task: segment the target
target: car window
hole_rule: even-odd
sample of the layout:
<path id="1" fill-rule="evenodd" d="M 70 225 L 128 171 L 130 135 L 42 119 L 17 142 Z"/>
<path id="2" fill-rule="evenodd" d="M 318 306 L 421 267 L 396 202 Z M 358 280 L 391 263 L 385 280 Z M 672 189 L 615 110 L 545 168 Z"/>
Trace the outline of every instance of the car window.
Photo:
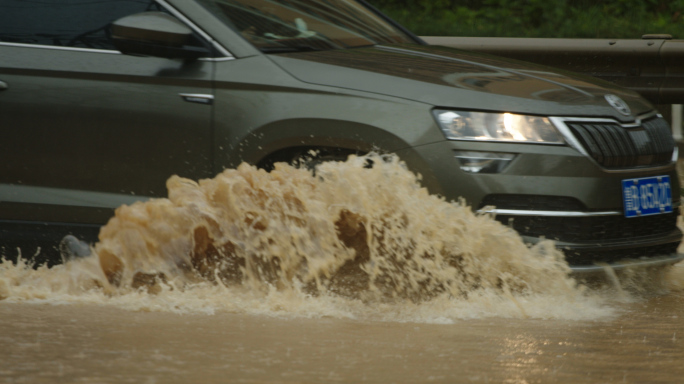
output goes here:
<path id="1" fill-rule="evenodd" d="M 226 24 L 235 30 L 263 52 L 279 52 L 295 50 L 315 50 L 336 49 L 394 43 L 416 43 L 412 38 L 383 19 L 358 2 L 351 0 L 199 0 L 202 4 Z"/>
<path id="2" fill-rule="evenodd" d="M 113 21 L 123 16 L 146 11 L 160 11 L 161 7 L 152 0 L 19 0 L 1 0 L 0 5 L 0 41 L 4 42 L 99 49 L 114 50 L 108 35 L 108 25 Z"/>
<path id="3" fill-rule="evenodd" d="M 152 0 L 1 0 L 0 5 L 0 42 L 29 44 L 111 50 L 117 50 L 111 42 L 109 34 L 109 26 L 111 22 L 128 15 L 149 11 L 165 11 L 161 5 Z M 192 45 L 204 45 L 198 37 L 194 36 L 190 43 Z"/>

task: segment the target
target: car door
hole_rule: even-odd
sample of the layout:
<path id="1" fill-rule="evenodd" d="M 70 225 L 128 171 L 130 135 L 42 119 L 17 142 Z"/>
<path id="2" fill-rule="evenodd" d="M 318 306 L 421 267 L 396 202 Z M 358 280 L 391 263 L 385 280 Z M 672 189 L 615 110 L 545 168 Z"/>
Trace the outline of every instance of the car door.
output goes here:
<path id="1" fill-rule="evenodd" d="M 0 220 L 20 220 L 66 222 L 100 222 L 111 214 L 110 208 L 148 196 L 162 196 L 166 194 L 165 181 L 174 174 L 195 179 L 210 176 L 212 167 L 211 134 L 213 60 L 209 59 L 187 61 L 124 55 L 115 50 L 108 37 L 108 24 L 121 17 L 145 11 L 168 11 L 152 0 L 87 1 L 79 0 L 44 0 L 37 2 L 3 0 L 0 4 Z"/>

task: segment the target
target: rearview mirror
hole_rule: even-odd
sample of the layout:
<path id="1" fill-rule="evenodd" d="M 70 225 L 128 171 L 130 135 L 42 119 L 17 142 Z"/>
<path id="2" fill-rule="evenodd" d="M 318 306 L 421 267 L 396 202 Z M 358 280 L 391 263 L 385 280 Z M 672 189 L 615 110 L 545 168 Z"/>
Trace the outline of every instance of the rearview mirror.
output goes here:
<path id="1" fill-rule="evenodd" d="M 124 54 L 138 55 L 190 60 L 212 55 L 210 50 L 204 47 L 186 45 L 190 40 L 193 33 L 190 28 L 170 15 L 159 12 L 144 12 L 123 17 L 113 22 L 110 28 L 112 40 L 115 47 Z"/>

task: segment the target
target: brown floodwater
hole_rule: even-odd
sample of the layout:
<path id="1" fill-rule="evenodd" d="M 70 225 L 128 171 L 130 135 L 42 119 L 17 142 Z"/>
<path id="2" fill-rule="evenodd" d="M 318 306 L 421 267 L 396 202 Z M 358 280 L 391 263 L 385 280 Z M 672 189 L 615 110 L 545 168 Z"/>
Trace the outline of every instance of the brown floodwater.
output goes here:
<path id="1" fill-rule="evenodd" d="M 486 216 L 477 216 L 467 207 L 428 195 L 396 159 L 375 159 L 373 168 L 364 168 L 366 158 L 352 158 L 346 163 L 323 164 L 313 177 L 309 171 L 282 165 L 269 174 L 245 165 L 200 183 L 175 177 L 169 180 L 169 198 L 121 207 L 103 230 L 91 256 L 51 268 L 31 266 L 22 261 L 0 263 L 0 381 L 10 383 L 64 383 L 283 382 L 678 383 L 684 379 L 684 265 L 664 271 L 624 271 L 614 279 L 579 282 L 569 276 L 561 254 L 548 242 L 529 249 L 514 232 Z"/>
<path id="2" fill-rule="evenodd" d="M 0 380 L 9 383 L 114 383 L 131 382 L 154 383 L 221 382 L 271 383 L 292 382 L 341 382 L 412 383 L 416 382 L 535 383 L 680 383 L 684 377 L 684 297 L 681 293 L 643 298 L 634 303 L 619 305 L 619 313 L 609 319 L 584 320 L 500 318 L 457 320 L 450 324 L 380 321 L 331 317 L 295 318 L 223 312 L 212 314 L 131 311 L 109 306 L 92 304 L 4 303 L 0 308 Z"/>

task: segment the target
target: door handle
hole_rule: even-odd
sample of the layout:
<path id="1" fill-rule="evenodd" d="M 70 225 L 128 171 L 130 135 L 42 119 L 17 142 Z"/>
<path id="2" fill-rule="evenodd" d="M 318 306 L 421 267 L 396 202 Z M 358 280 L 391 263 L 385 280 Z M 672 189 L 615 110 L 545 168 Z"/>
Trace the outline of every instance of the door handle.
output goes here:
<path id="1" fill-rule="evenodd" d="M 189 102 L 209 105 L 213 104 L 214 96 L 210 94 L 200 94 L 182 93 L 178 93 L 184 101 Z"/>
<path id="2" fill-rule="evenodd" d="M 0 91 L 8 89 L 8 84 L 2 81 L 0 81 Z"/>

